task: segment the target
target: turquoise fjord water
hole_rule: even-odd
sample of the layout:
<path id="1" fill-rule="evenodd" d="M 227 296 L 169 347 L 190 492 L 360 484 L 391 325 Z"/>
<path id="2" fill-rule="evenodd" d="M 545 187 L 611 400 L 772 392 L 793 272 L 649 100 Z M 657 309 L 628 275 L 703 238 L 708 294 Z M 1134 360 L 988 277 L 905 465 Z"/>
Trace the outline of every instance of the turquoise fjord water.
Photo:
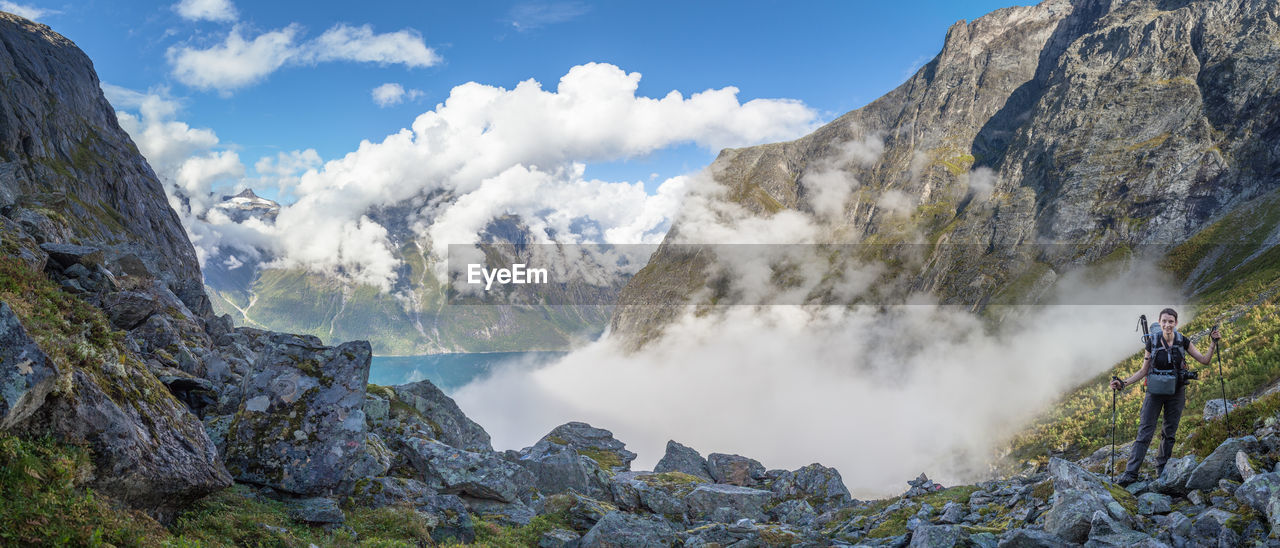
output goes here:
<path id="1" fill-rule="evenodd" d="M 411 356 L 376 356 L 372 358 L 369 383 L 381 385 L 395 385 L 428 379 L 448 395 L 460 388 L 476 380 L 486 377 L 495 371 L 508 367 L 527 370 L 540 368 L 563 356 L 567 352 L 501 352 L 497 353 L 466 353 Z"/>

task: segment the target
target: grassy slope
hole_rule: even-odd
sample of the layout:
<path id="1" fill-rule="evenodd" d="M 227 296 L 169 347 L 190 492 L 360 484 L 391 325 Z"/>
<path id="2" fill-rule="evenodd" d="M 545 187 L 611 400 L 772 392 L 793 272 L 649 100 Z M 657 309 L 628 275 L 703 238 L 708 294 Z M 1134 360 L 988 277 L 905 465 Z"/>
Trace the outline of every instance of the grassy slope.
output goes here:
<path id="1" fill-rule="evenodd" d="M 1196 319 L 1180 329 L 1194 338 L 1205 335 L 1216 322 L 1222 322 L 1223 352 L 1208 366 L 1192 365 L 1201 371 L 1201 380 L 1188 386 L 1188 401 L 1179 430 L 1175 456 L 1193 452 L 1203 457 L 1229 435 L 1224 418 L 1206 423 L 1201 413 L 1208 400 L 1222 398 L 1222 379 L 1228 400 L 1251 396 L 1280 378 L 1280 309 L 1276 300 L 1280 292 L 1280 246 L 1263 251 L 1266 238 L 1277 226 L 1279 194 L 1274 193 L 1212 225 L 1170 253 L 1166 265 L 1173 272 L 1201 289 L 1196 297 L 1199 312 Z M 1105 382 L 1113 375 L 1125 377 L 1140 368 L 1140 352 L 1135 354 L 1064 396 L 1057 404 L 1011 441 L 1009 457 L 1015 462 L 1045 460 L 1051 453 L 1080 458 L 1110 443 L 1111 393 Z M 1136 431 L 1138 414 L 1144 394 L 1136 387 L 1122 392 L 1117 402 L 1117 443 L 1131 441 Z M 1253 431 L 1256 421 L 1264 420 L 1280 408 L 1275 398 L 1268 398 L 1233 413 L 1234 431 L 1238 433 Z M 1208 347 L 1207 338 L 1196 345 L 1203 351 Z M 1208 268 L 1197 268 L 1198 263 L 1207 258 Z"/>

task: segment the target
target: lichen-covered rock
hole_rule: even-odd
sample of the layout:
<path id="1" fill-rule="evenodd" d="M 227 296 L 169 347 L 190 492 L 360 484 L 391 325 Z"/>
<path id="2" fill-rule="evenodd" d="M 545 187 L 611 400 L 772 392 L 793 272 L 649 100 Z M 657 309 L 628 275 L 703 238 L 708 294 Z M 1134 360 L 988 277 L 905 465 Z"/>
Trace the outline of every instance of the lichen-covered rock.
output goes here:
<path id="1" fill-rule="evenodd" d="M 115 327 L 125 330 L 133 329 L 161 309 L 161 304 L 155 296 L 137 291 L 121 291 L 107 294 L 102 301 L 102 307 Z"/>
<path id="2" fill-rule="evenodd" d="M 730 508 L 744 517 L 763 522 L 765 518 L 764 508 L 772 498 L 772 492 L 727 484 L 701 484 L 685 496 L 684 500 L 690 519 L 705 519 L 721 508 Z"/>
<path id="3" fill-rule="evenodd" d="M 707 461 L 695 450 L 670 439 L 667 443 L 664 455 L 654 467 L 654 472 L 660 473 L 665 472 L 680 472 L 712 481 L 712 477 L 709 471 Z"/>
<path id="4" fill-rule="evenodd" d="M 58 368 L 33 340 L 29 338 L 18 317 L 6 303 L 0 302 L 0 430 L 9 429 L 28 417 L 43 404 L 47 395 L 53 390 L 58 374 Z"/>
<path id="5" fill-rule="evenodd" d="M 295 520 L 317 524 L 342 524 L 347 519 L 335 500 L 323 497 L 311 497 L 288 502 L 288 515 Z"/>
<path id="6" fill-rule="evenodd" d="M 801 499 L 794 499 L 781 502 L 767 511 L 771 521 L 803 527 L 811 526 L 819 515 L 808 501 Z"/>
<path id="7" fill-rule="evenodd" d="M 679 472 L 650 473 L 646 472 L 623 472 L 613 476 L 611 486 L 612 500 L 622 507 L 631 510 L 647 511 L 681 520 L 685 511 L 684 498 L 698 486 L 710 481 L 702 478 Z"/>
<path id="8" fill-rule="evenodd" d="M 1207 490 L 1217 486 L 1219 480 L 1225 479 L 1241 480 L 1240 473 L 1235 464 L 1235 457 L 1238 451 L 1255 452 L 1258 447 L 1258 440 L 1253 436 L 1227 439 L 1215 449 L 1191 474 L 1186 483 L 1187 489 Z"/>
<path id="9" fill-rule="evenodd" d="M 614 438 L 610 431 L 593 427 L 587 423 L 577 422 L 571 422 L 558 426 L 540 440 L 539 443 L 546 441 L 555 444 L 566 445 L 572 448 L 579 454 L 592 459 L 603 469 L 612 473 L 629 471 L 631 462 L 636 458 L 636 454 L 625 449 L 625 444 Z"/>
<path id="10" fill-rule="evenodd" d="M 1071 542 L 1082 543 L 1088 538 L 1094 514 L 1099 511 L 1107 512 L 1106 505 L 1096 496 L 1087 490 L 1066 488 L 1058 490 L 1052 508 L 1046 513 L 1044 527 L 1045 532 Z"/>
<path id="11" fill-rule="evenodd" d="M 126 360 L 100 372 L 91 373 L 77 369 L 71 373 L 70 390 L 65 394 L 48 396 L 45 404 L 20 425 L 20 429 L 36 435 L 50 434 L 62 439 L 85 440 L 93 452 L 96 474 L 91 486 L 134 507 L 145 509 L 161 519 L 169 519 L 176 510 L 201 497 L 231 485 L 231 480 L 218 457 L 217 451 L 200 422 L 145 369 Z"/>
<path id="12" fill-rule="evenodd" d="M 999 541 L 998 548 L 1067 548 L 1073 545 L 1061 538 L 1043 530 L 1019 528 L 1004 533 Z"/>
<path id="13" fill-rule="evenodd" d="M 534 509 L 520 501 L 508 503 L 491 499 L 477 498 L 464 495 L 458 496 L 473 515 L 484 516 L 485 520 L 502 526 L 513 527 L 522 527 L 528 525 L 538 515 Z"/>
<path id="14" fill-rule="evenodd" d="M 759 485 L 766 477 L 765 467 L 759 462 L 744 456 L 733 454 L 712 453 L 707 457 L 708 469 L 715 482 L 744 487 L 753 487 Z"/>
<path id="15" fill-rule="evenodd" d="M 430 517 L 432 522 L 431 536 L 434 541 L 441 544 L 446 544 L 454 542 L 468 544 L 475 542 L 476 536 L 474 529 L 474 523 L 465 505 L 457 495 L 434 495 L 428 497 L 414 507 L 420 512 Z"/>
<path id="16" fill-rule="evenodd" d="M 446 395 L 432 383 L 426 380 L 392 387 L 396 398 L 417 410 L 437 432 L 437 439 L 450 446 L 471 451 L 493 451 L 488 433 L 464 414 L 453 399 Z"/>
<path id="17" fill-rule="evenodd" d="M 414 506 L 427 503 L 425 498 L 439 494 L 434 490 L 424 483 L 414 479 L 394 477 L 377 477 L 358 480 L 350 497 L 357 505 L 373 508 L 395 505 L 410 505 Z"/>
<path id="18" fill-rule="evenodd" d="M 676 531 L 666 521 L 656 517 L 648 517 L 616 511 L 607 514 L 583 536 L 579 544 L 580 548 L 645 548 L 659 546 L 672 546 L 677 540 Z"/>
<path id="19" fill-rule="evenodd" d="M 837 470 L 815 463 L 782 475 L 774 480 L 770 486 L 771 491 L 782 499 L 804 498 L 819 506 L 821 511 L 840 507 L 849 503 L 852 499 Z"/>
<path id="20" fill-rule="evenodd" d="M 1150 491 L 1171 495 L 1184 495 L 1188 493 L 1187 483 L 1192 474 L 1197 467 L 1197 458 L 1193 453 L 1178 459 L 1172 459 L 1168 461 L 1162 475 L 1150 484 Z"/>
<path id="21" fill-rule="evenodd" d="M 573 531 L 557 528 L 543 534 L 539 539 L 537 546 L 539 548 L 568 548 L 573 545 L 576 545 L 581 536 Z"/>
<path id="22" fill-rule="evenodd" d="M 1149 492 L 1138 495 L 1138 512 L 1143 515 L 1160 514 L 1169 513 L 1172 509 L 1172 500 L 1170 496 Z"/>
<path id="23" fill-rule="evenodd" d="M 1091 526 L 1085 546 L 1092 548 L 1112 547 L 1117 548 L 1135 547 L 1150 548 L 1168 548 L 1167 546 L 1142 532 L 1130 529 L 1120 524 L 1105 511 L 1100 510 L 1094 513 L 1091 522 Z"/>
<path id="24" fill-rule="evenodd" d="M 227 468 L 241 481 L 270 486 L 290 493 L 314 495 L 345 494 L 362 478 L 382 475 L 387 469 L 376 459 L 370 459 L 363 405 L 371 353 L 369 343 L 361 341 L 346 343 L 337 347 L 325 347 L 316 339 L 283 334 L 272 334 L 251 375 L 246 378 L 242 401 L 228 429 L 225 445 Z"/>
<path id="25" fill-rule="evenodd" d="M 611 479 L 610 473 L 602 468 L 596 460 L 579 454 L 574 448 L 566 443 L 560 443 L 563 439 L 547 436 L 532 446 L 524 449 L 517 453 L 516 463 L 530 472 L 534 479 L 534 486 L 545 495 L 561 493 L 571 490 L 596 498 L 607 499 L 611 497 L 610 485 Z"/>
<path id="26" fill-rule="evenodd" d="M 442 493 L 465 495 L 508 503 L 528 501 L 532 494 L 534 479 L 525 469 L 504 459 L 495 453 L 477 453 L 451 447 L 438 441 L 422 438 L 405 440 L 409 461 L 427 483 Z"/>
<path id="27" fill-rule="evenodd" d="M 950 525 L 921 525 L 912 532 L 910 546 L 912 548 L 941 548 L 957 546 L 964 536 L 963 532 L 958 526 Z"/>
<path id="28" fill-rule="evenodd" d="M 65 270 L 77 265 L 84 267 L 91 267 L 101 265 L 105 257 L 102 250 L 96 247 L 49 242 L 40 245 L 41 250 L 47 253 L 50 259 L 54 261 L 60 268 Z"/>

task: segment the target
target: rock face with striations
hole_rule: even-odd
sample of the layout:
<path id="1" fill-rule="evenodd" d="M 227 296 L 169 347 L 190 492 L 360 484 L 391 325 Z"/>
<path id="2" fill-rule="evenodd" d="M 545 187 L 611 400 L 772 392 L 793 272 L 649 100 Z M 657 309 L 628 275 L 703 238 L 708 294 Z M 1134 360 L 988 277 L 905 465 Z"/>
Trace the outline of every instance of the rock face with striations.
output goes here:
<path id="1" fill-rule="evenodd" d="M 28 230 L 41 243 L 93 242 L 104 248 L 107 267 L 118 274 L 130 268 L 129 260 L 159 279 L 197 315 L 211 314 L 195 252 L 176 213 L 171 209 L 160 182 L 117 121 L 113 108 L 105 99 L 92 63 L 74 44 L 46 26 L 6 13 L 0 13 L 0 73 L 6 76 L 0 99 L 0 209 L 9 210 L 7 216 L 29 227 L 57 227 L 51 232 Z"/>
<path id="2" fill-rule="evenodd" d="M 1196 266 L 1216 260 L 1243 260 L 1275 243 L 1263 212 L 1276 207 L 1280 151 L 1274 145 L 1280 126 L 1275 98 L 1280 92 L 1275 6 L 1271 2 L 1050 0 L 1035 6 L 1006 8 L 949 29 L 942 51 L 902 86 L 796 141 L 723 151 L 709 170 L 716 182 L 707 199 L 764 218 L 785 210 L 803 213 L 825 230 L 823 240 L 839 244 L 918 244 L 919 256 L 903 256 L 878 287 L 889 297 L 911 291 L 930 291 L 943 302 L 974 306 L 1031 300 L 1062 271 L 1140 246 L 1180 243 L 1212 226 L 1223 215 L 1240 212 L 1242 233 L 1229 235 L 1248 245 L 1195 258 L 1199 262 L 1174 266 L 1192 294 L 1215 276 Z M 708 256 L 683 253 L 675 243 L 702 243 L 677 222 L 652 260 L 625 288 L 611 322 L 612 330 L 636 346 L 654 338 L 692 301 L 692 295 L 732 296 L 737 288 L 716 288 L 704 270 Z M 805 303 L 840 303 L 818 284 Z M 827 192 L 831 180 L 844 181 L 843 194 Z"/>
<path id="3" fill-rule="evenodd" d="M 88 58 L 68 40 L 42 25 L 0 12 L 0 149 L 0 243 L 6 259 L 6 277 L 20 282 L 22 290 L 6 294 L 17 314 L 4 316 L 4 339 L 30 342 L 6 349 L 0 378 L 22 380 L 24 394 L 6 393 L 4 430 L 88 445 L 96 471 L 90 485 L 100 492 L 164 519 L 189 502 L 232 483 L 213 444 L 195 415 L 206 353 L 212 346 L 206 326 L 213 319 L 193 249 L 158 180 L 117 121 Z M 51 309 L 66 319 L 50 322 Z M 54 377 L 40 377 L 55 368 Z"/>

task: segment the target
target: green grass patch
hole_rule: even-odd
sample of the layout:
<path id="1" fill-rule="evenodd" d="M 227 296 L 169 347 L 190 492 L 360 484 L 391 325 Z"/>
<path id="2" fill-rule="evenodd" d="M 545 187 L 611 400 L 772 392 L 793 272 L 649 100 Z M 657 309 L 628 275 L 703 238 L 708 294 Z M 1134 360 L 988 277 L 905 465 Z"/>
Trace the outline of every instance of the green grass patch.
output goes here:
<path id="1" fill-rule="evenodd" d="M 622 468 L 624 464 L 620 457 L 615 453 L 610 451 L 593 448 L 585 448 L 578 451 L 581 455 L 588 457 L 594 461 L 606 472 L 613 472 L 615 468 Z"/>
<path id="2" fill-rule="evenodd" d="M 346 547 L 380 547 L 399 546 L 410 547 L 434 545 L 430 537 L 431 528 L 427 518 L 410 507 L 392 506 L 374 509 L 360 508 L 348 510 L 346 525 L 356 533 L 340 529 L 326 531 L 323 527 L 297 522 L 288 516 L 288 507 L 284 503 L 254 496 L 249 487 L 236 485 L 199 501 L 177 518 L 171 529 L 173 537 L 167 542 L 171 545 L 213 547 L 292 547 L 304 548 L 310 545 Z"/>
<path id="3" fill-rule="evenodd" d="M 0 436 L 0 545 L 19 546 L 98 546 L 108 544 L 118 546 L 155 546 L 168 536 L 163 527 L 142 513 L 118 508 L 112 501 L 80 486 L 93 473 L 88 450 L 82 447 L 58 443 L 46 438 L 30 440 L 5 434 Z"/>

